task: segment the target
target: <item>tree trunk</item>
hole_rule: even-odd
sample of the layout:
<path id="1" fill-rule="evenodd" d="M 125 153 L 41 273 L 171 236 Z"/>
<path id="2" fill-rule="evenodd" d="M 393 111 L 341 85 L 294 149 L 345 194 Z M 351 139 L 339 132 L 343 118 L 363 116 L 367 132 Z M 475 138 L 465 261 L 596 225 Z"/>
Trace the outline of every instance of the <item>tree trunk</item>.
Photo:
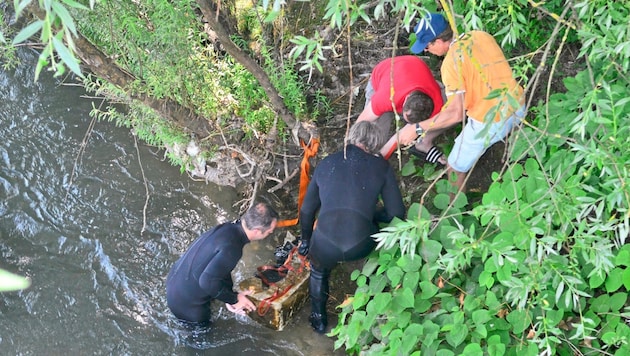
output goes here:
<path id="1" fill-rule="evenodd" d="M 217 14 L 209 0 L 196 0 L 208 25 L 215 33 L 210 36 L 216 36 L 228 54 L 245 67 L 258 81 L 264 90 L 276 111 L 280 117 L 294 134 L 296 136 L 307 142 L 313 137 L 318 137 L 317 131 L 315 127 L 310 125 L 304 125 L 297 121 L 289 112 L 282 98 L 261 66 L 246 53 L 233 43 L 224 27 L 217 19 Z"/>

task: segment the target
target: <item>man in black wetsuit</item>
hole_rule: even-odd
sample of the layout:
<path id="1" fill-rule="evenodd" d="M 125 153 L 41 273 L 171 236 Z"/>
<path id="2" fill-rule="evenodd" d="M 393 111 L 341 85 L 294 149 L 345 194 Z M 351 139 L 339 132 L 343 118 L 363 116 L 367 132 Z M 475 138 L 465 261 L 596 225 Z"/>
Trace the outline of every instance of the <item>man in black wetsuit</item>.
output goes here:
<path id="1" fill-rule="evenodd" d="M 393 169 L 385 159 L 378 153 L 383 144 L 383 140 L 376 125 L 369 121 L 360 121 L 353 125 L 348 136 L 346 149 L 331 155 L 322 160 L 316 168 L 308 188 L 300 210 L 301 233 L 299 253 L 310 257 L 311 269 L 309 284 L 309 292 L 311 303 L 310 323 L 316 332 L 325 334 L 327 325 L 326 305 L 329 288 L 328 280 L 331 270 L 338 262 L 357 260 L 365 257 L 377 246 L 371 235 L 379 231 L 378 222 L 389 222 L 395 217 L 404 218 L 405 209 Z M 383 203 L 382 209 L 376 208 L 380 196 Z M 317 228 L 313 229 L 317 214 Z"/>
<path id="2" fill-rule="evenodd" d="M 194 323 L 206 323 L 210 321 L 210 301 L 216 299 L 225 302 L 227 309 L 237 314 L 244 314 L 255 309 L 255 305 L 246 297 L 249 291 L 238 293 L 234 291 L 231 273 L 242 256 L 243 247 L 251 241 L 264 239 L 274 231 L 278 220 L 278 213 L 267 203 L 259 202 L 249 209 L 239 220 L 222 224 L 201 235 L 187 250 L 172 267 L 167 278 L 166 287 L 168 307 L 177 318 Z"/>

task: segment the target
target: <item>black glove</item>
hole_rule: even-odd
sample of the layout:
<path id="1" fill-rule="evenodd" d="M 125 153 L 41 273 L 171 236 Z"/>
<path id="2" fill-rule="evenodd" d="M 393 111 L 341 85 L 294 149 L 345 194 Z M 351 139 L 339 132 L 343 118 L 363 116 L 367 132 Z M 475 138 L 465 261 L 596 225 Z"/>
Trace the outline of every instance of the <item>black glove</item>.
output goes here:
<path id="1" fill-rule="evenodd" d="M 284 245 L 277 246 L 275 250 L 274 254 L 276 261 L 277 266 L 280 266 L 285 263 L 292 249 L 294 248 L 295 244 L 289 241 L 286 241 Z"/>
<path id="2" fill-rule="evenodd" d="M 308 255 L 309 249 L 309 240 L 301 239 L 299 240 L 298 253 L 303 256 L 304 256 Z"/>

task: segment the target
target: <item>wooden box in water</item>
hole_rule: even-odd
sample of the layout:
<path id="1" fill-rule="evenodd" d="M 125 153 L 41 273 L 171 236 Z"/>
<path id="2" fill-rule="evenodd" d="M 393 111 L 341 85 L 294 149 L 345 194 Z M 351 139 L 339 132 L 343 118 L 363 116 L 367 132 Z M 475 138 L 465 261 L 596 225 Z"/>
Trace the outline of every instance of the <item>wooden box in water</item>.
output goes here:
<path id="1" fill-rule="evenodd" d="M 242 281 L 239 285 L 240 291 L 252 290 L 252 294 L 247 297 L 256 305 L 257 310 L 248 314 L 255 321 L 270 328 L 277 330 L 283 330 L 293 317 L 304 305 L 308 299 L 308 289 L 310 270 L 308 263 L 299 257 L 297 253 L 293 253 L 289 256 L 289 260 L 281 267 L 281 271 L 286 271 L 286 276 L 278 282 L 272 283 L 270 287 L 265 286 L 260 278 L 254 277 Z"/>

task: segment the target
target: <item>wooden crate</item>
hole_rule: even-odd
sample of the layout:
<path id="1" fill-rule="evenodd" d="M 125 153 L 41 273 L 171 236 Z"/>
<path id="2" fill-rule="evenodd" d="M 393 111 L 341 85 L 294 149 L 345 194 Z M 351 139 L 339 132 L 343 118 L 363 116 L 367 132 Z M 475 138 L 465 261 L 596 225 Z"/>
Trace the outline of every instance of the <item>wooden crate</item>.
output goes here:
<path id="1" fill-rule="evenodd" d="M 287 273 L 286 277 L 269 287 L 264 286 L 260 278 L 254 277 L 245 280 L 238 284 L 240 291 L 251 290 L 253 293 L 247 297 L 256 305 L 257 310 L 248 314 L 255 321 L 270 328 L 277 330 L 283 330 L 293 317 L 306 303 L 308 299 L 308 290 L 310 271 L 308 263 L 303 264 L 296 253 L 292 259 L 290 265 L 292 269 Z M 277 298 L 269 302 L 269 298 L 273 298 L 275 292 L 278 296 Z"/>

